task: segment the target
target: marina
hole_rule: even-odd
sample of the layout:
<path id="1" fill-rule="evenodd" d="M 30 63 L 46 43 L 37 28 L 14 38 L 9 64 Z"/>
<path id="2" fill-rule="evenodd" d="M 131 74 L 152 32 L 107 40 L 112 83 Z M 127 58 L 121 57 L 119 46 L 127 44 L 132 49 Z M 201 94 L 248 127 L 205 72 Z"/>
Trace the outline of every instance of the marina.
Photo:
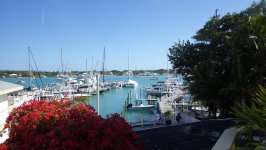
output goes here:
<path id="1" fill-rule="evenodd" d="M 25 1 L 15 0 L 11 1 L 0 1 L 1 13 L 1 21 L 0 90 L 0 150 L 17 149 L 45 149 L 146 150 L 152 149 L 163 150 L 180 149 L 184 150 L 207 149 L 219 150 L 230 149 L 266 149 L 266 13 L 266 0 L 238 1 L 165 1 L 159 0 L 137 1 L 67 1 L 61 0 Z"/>
<path id="2" fill-rule="evenodd" d="M 175 117 L 181 109 L 188 111 L 199 108 L 194 105 L 190 104 L 191 98 L 183 89 L 184 89 L 182 76 L 173 77 L 168 75 L 154 76 L 129 76 L 106 76 L 99 81 L 99 107 L 97 103 L 97 76 L 87 73 L 83 73 L 77 76 L 59 75 L 55 77 L 35 78 L 25 78 L 25 82 L 19 83 L 26 89 L 26 87 L 31 87 L 32 94 L 31 99 L 36 100 L 59 100 L 64 98 L 85 97 L 87 103 L 94 107 L 97 112 L 99 108 L 101 117 L 105 117 L 111 114 L 117 113 L 124 117 L 131 125 L 146 124 L 154 124 L 155 122 L 159 122 L 164 125 L 166 120 L 171 120 L 172 124 L 176 124 Z M 182 113 L 183 123 L 194 122 L 198 120 L 191 115 L 187 115 L 188 113 Z M 0 80 L 18 84 L 17 79 L 15 78 L 0 78 Z M 128 81 L 132 81 L 139 84 L 133 84 L 133 86 L 129 86 Z M 183 101 L 176 102 L 176 100 L 181 97 Z M 159 80 L 150 80 L 155 78 Z M 169 115 L 164 115 L 169 112 Z"/>
<path id="3" fill-rule="evenodd" d="M 119 113 L 119 114 L 123 113 L 123 105 L 128 93 L 131 91 L 133 96 L 134 95 L 140 91 L 143 87 L 154 83 L 154 81 L 153 80 L 149 80 L 150 77 L 143 76 L 141 77 L 131 77 L 139 83 L 137 87 L 131 88 L 112 88 L 108 91 L 102 92 L 100 95 L 100 111 L 101 109 L 100 115 L 103 117 L 112 113 Z M 44 84 L 44 85 L 48 85 L 50 86 L 45 86 L 43 89 L 47 88 L 46 93 L 39 93 L 48 97 L 52 97 L 53 94 L 57 96 L 58 98 L 63 97 L 84 96 L 88 96 L 87 103 L 90 103 L 95 109 L 96 107 L 96 95 L 93 94 L 89 95 L 83 93 L 83 94 L 68 95 L 67 92 L 64 94 L 54 92 L 50 92 L 58 88 L 59 88 L 59 83 L 62 82 L 55 77 L 49 77 L 42 79 Z M 127 76 L 109 76 L 105 78 L 108 83 L 119 83 L 127 80 Z M 16 78 L 1 78 L 0 80 L 7 81 L 7 82 L 16 83 Z M 136 115 L 134 112 L 133 114 L 128 116 L 130 122 L 134 122 L 138 120 L 139 119 L 134 119 Z M 70 88 L 66 86 L 64 87 L 60 87 L 62 91 L 71 91 L 71 88 Z M 39 78 L 36 78 L 31 81 L 34 86 L 37 82 L 41 82 Z M 29 87 L 29 80 L 26 80 L 26 82 L 21 84 L 25 87 Z M 163 80 L 167 77 L 163 76 L 157 76 L 162 80 Z M 147 113 L 148 119 L 151 114 Z"/>

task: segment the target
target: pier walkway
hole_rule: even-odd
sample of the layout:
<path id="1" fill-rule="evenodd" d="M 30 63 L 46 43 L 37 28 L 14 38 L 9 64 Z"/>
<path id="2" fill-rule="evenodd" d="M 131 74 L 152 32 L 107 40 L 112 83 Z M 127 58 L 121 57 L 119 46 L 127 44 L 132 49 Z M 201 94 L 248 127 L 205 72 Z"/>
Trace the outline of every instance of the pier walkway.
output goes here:
<path id="1" fill-rule="evenodd" d="M 198 122 L 199 120 L 189 115 L 188 112 L 182 112 L 176 108 L 176 103 L 174 103 L 174 100 L 182 95 L 183 92 L 181 90 L 177 90 L 175 93 L 170 96 L 162 96 L 161 98 L 158 102 L 158 106 L 164 121 L 166 119 L 166 115 L 165 117 L 164 113 L 169 111 L 171 114 L 171 115 L 167 117 L 170 118 L 173 124 L 177 124 L 176 121 L 175 116 L 179 113 L 181 114 L 181 118 L 182 118 L 180 124 L 189 123 Z"/>
<path id="2" fill-rule="evenodd" d="M 179 106 L 180 105 L 182 104 L 182 106 L 186 105 L 187 103 L 175 103 L 177 102 L 173 101 L 179 97 L 183 96 L 184 92 L 180 89 L 173 94 L 169 96 L 163 96 L 159 99 L 157 99 L 158 104 L 158 108 L 160 112 L 160 114 L 159 114 L 155 111 L 154 110 L 154 115 L 156 116 L 154 120 L 149 122 L 143 122 L 131 124 L 133 128 L 134 131 L 144 130 L 148 129 L 164 127 L 166 125 L 165 121 L 167 120 L 171 120 L 171 125 L 180 125 L 190 123 L 198 122 L 201 121 L 193 117 L 194 116 L 190 114 L 191 112 L 187 109 L 181 110 Z M 179 112 L 181 116 L 181 119 L 179 123 L 177 123 L 176 118 L 176 116 Z M 166 116 L 165 113 L 166 112 L 170 112 L 170 114 Z M 185 107 L 183 108 L 187 108 L 189 107 Z"/>
<path id="3" fill-rule="evenodd" d="M 172 112 L 171 113 L 175 112 L 173 106 L 170 104 L 173 103 L 174 100 L 180 96 L 181 96 L 181 94 L 179 91 L 177 92 L 172 95 L 168 97 L 169 96 L 162 96 L 159 101 L 158 103 L 160 112 L 162 113 L 160 114 L 163 114 L 168 111 Z"/>

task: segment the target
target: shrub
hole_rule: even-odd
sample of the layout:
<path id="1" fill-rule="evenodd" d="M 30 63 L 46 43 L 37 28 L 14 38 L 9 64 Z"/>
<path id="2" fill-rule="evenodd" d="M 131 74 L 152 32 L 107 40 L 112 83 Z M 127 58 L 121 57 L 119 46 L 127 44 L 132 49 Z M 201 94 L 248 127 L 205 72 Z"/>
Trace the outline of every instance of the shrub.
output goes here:
<path id="1" fill-rule="evenodd" d="M 266 147 L 266 142 L 265 144 L 266 136 L 266 90 L 263 86 L 259 86 L 259 90 L 252 102 L 251 106 L 244 103 L 240 104 L 238 104 L 233 110 L 235 111 L 233 112 L 240 120 L 240 121 L 237 126 L 242 127 L 238 133 L 236 138 L 235 141 L 234 148 L 237 149 L 237 147 L 243 147 L 243 149 L 265 149 Z M 254 140 L 254 135 L 258 136 L 257 140 Z M 257 131 L 259 134 L 255 135 Z"/>
<path id="2" fill-rule="evenodd" d="M 85 103 L 80 103 L 74 104 L 73 100 L 50 101 L 50 102 L 42 100 L 40 101 L 30 101 L 17 108 L 12 111 L 7 119 L 5 127 L 10 129 L 9 137 L 4 144 L 0 145 L 0 148 L 9 149 L 98 149 L 113 149 L 117 150 L 128 149 L 142 149 L 142 143 L 137 135 L 132 131 L 132 127 L 121 117 L 117 114 L 110 115 L 105 119 L 97 115 L 97 114 L 93 108 Z"/>

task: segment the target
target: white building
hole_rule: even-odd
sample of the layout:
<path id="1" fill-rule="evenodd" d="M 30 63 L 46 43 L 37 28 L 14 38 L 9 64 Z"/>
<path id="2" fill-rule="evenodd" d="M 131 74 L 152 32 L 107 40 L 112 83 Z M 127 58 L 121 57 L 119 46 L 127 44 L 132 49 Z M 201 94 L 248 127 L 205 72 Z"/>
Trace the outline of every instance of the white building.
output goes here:
<path id="1" fill-rule="evenodd" d="M 2 136 L 0 136 L 0 143 L 3 143 L 8 137 L 7 131 L 2 130 L 4 129 L 5 122 L 9 114 L 12 110 L 13 108 L 18 106 L 22 104 L 24 100 L 25 100 L 23 96 L 21 97 L 18 96 L 17 93 L 22 90 L 23 90 L 23 86 L 7 82 L 1 81 L 0 82 L 0 134 L 2 134 Z"/>

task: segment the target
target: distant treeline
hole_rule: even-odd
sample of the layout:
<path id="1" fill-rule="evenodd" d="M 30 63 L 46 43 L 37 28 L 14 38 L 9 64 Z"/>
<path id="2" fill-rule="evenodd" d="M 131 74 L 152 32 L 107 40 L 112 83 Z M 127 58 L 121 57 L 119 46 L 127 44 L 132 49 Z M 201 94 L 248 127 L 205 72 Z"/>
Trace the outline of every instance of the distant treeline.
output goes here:
<path id="1" fill-rule="evenodd" d="M 0 76 L 1 78 L 16 77 L 28 77 L 29 75 L 29 71 L 25 71 L 11 70 L 1 70 L 0 72 Z M 42 71 L 38 72 L 34 71 L 32 72 L 32 76 L 38 77 L 39 75 L 41 76 L 45 76 L 50 77 L 55 76 L 60 73 L 57 71 Z M 15 74 L 18 76 L 13 75 Z"/>
<path id="2" fill-rule="evenodd" d="M 9 70 L 0 70 L 0 78 L 18 77 L 28 77 L 29 75 L 29 71 L 10 70 Z M 169 73 L 173 73 L 173 70 L 159 69 L 157 70 L 134 70 L 131 72 L 135 75 L 156 75 L 154 74 L 160 75 Z M 36 77 L 40 76 L 53 77 L 61 73 L 58 71 L 39 71 L 41 72 L 32 71 L 31 73 L 32 75 L 30 76 L 34 76 Z M 117 70 L 112 70 L 110 71 L 105 71 L 105 74 L 108 75 L 126 75 L 128 71 L 126 70 L 121 71 Z M 85 72 L 86 71 L 71 71 L 71 75 L 78 75 Z M 102 71 L 99 72 L 102 74 Z"/>

